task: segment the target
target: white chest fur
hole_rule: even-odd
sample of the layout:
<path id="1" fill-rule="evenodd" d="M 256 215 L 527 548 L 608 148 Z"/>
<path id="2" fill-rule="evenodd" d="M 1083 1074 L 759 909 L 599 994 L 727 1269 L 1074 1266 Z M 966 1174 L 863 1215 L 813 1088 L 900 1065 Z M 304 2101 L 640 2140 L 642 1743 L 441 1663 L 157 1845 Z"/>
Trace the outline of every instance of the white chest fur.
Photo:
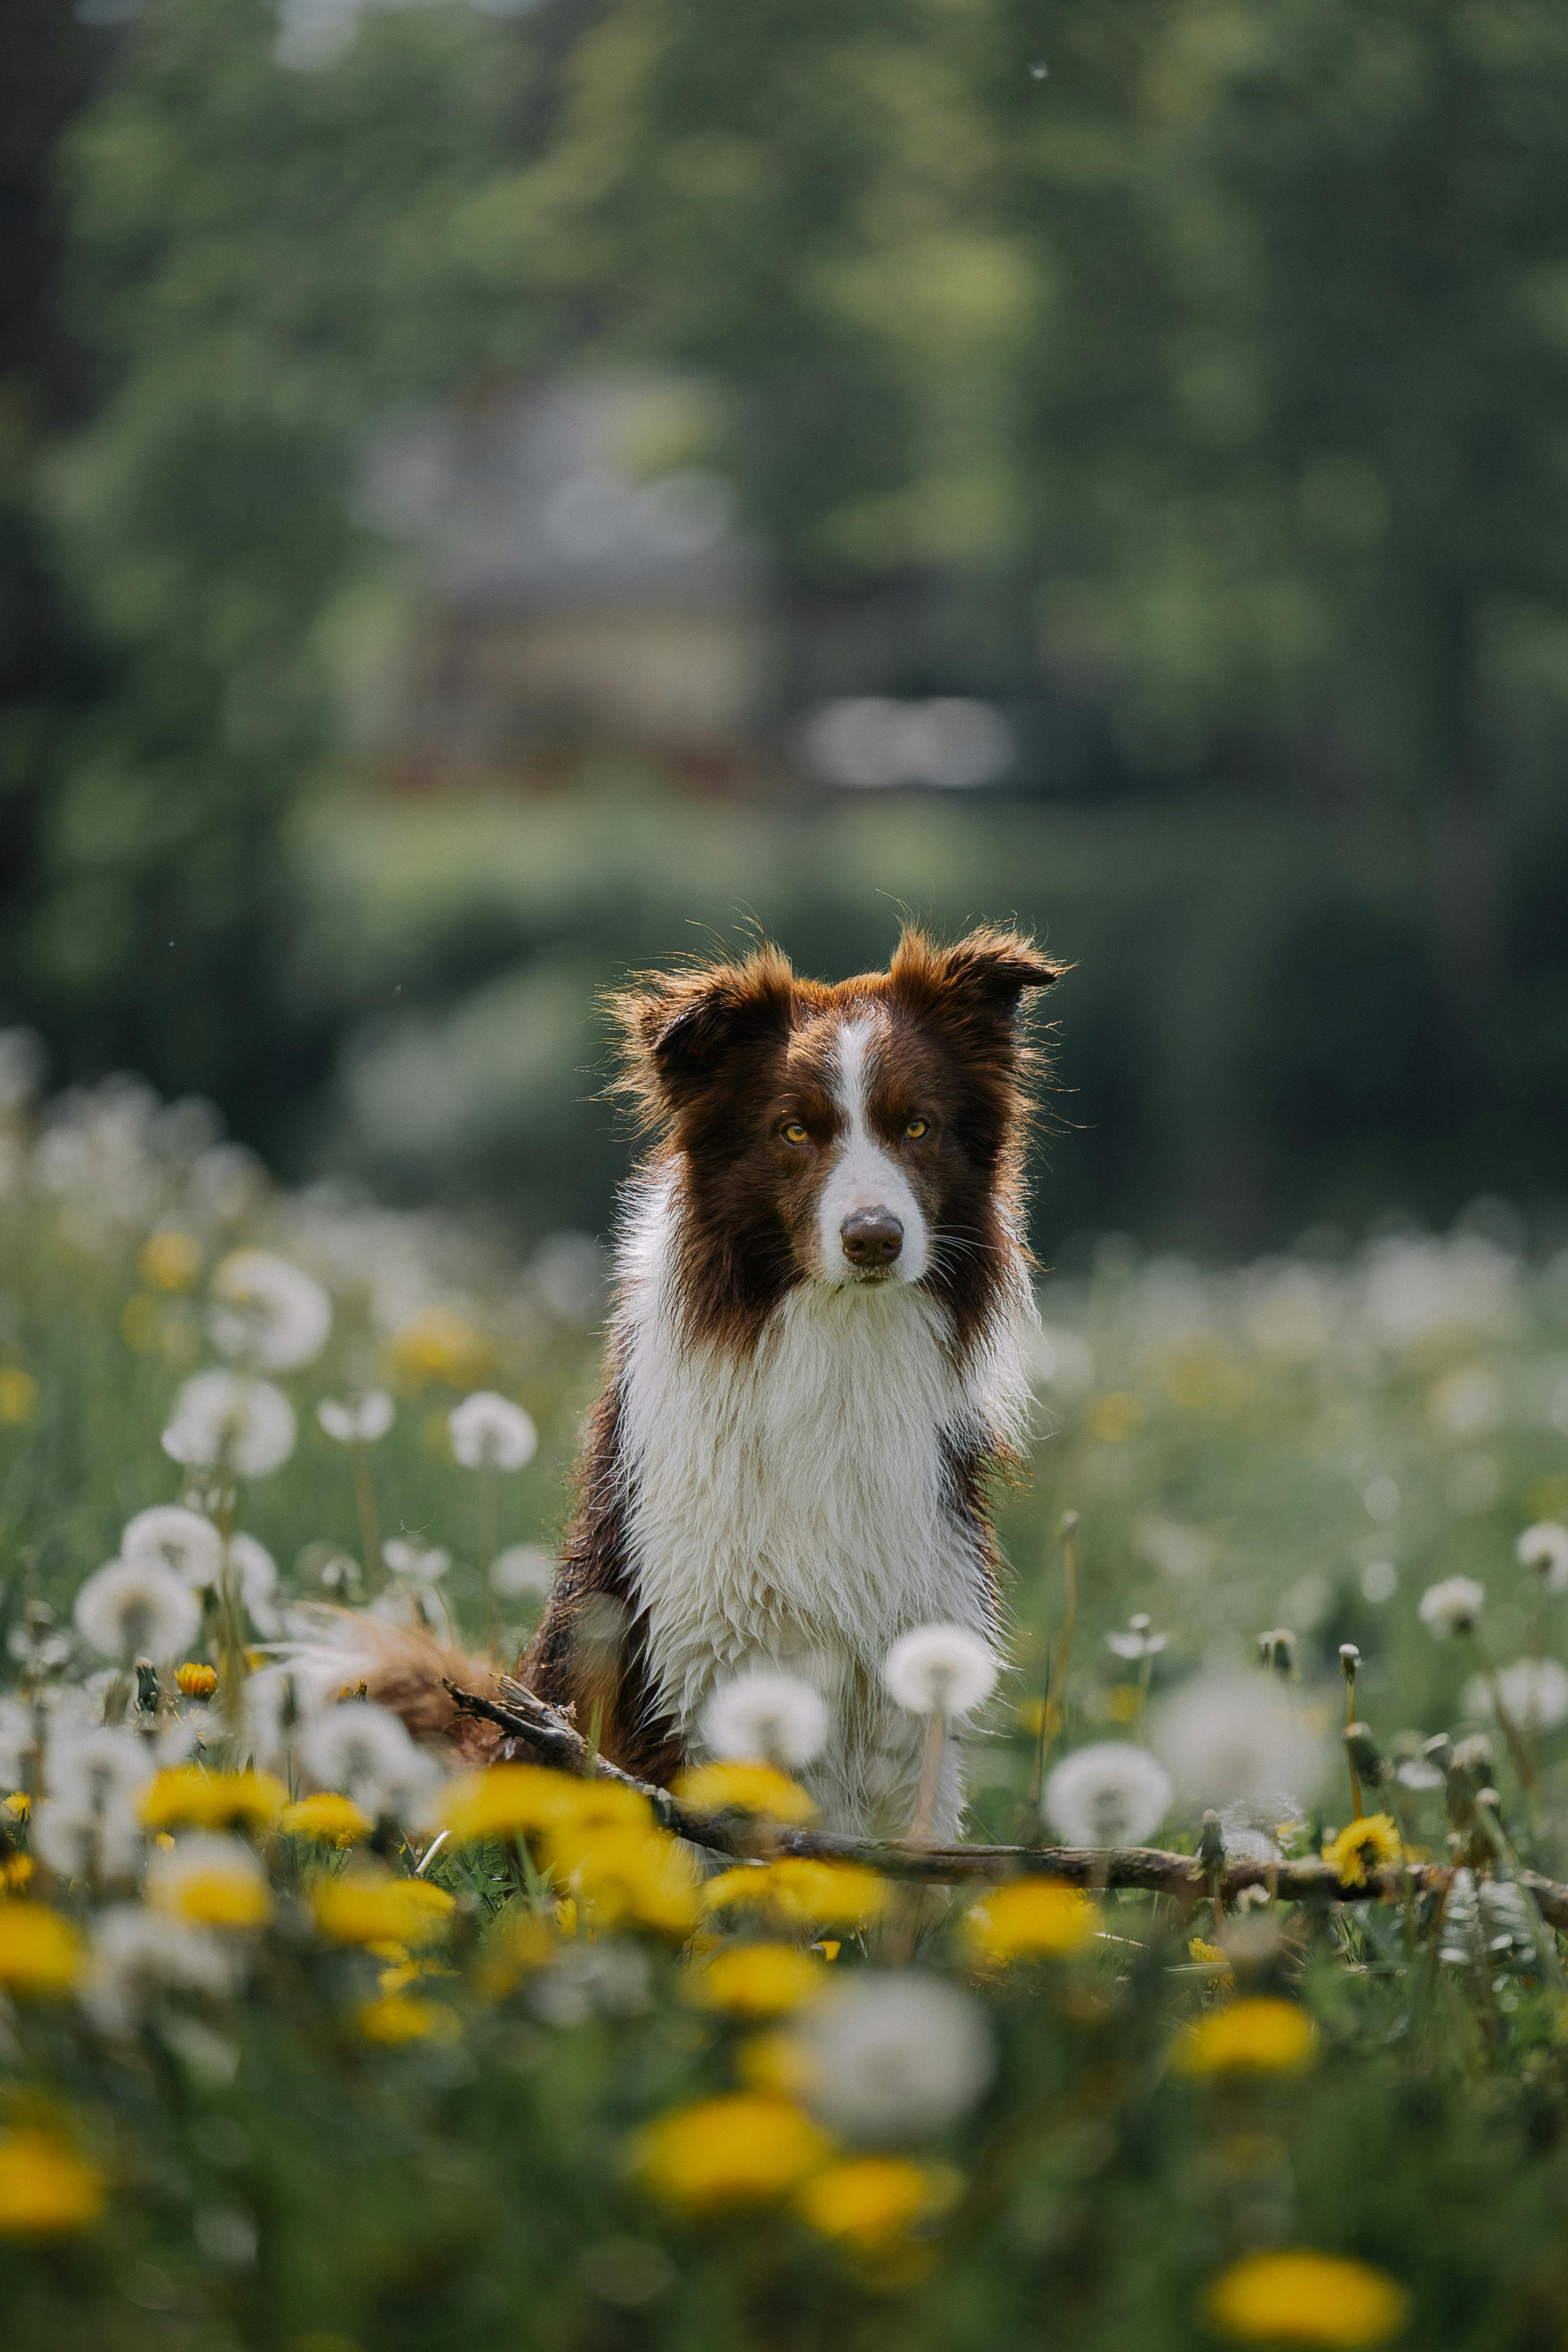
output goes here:
<path id="1" fill-rule="evenodd" d="M 739 1360 L 683 1339 L 670 1282 L 675 1193 L 668 1179 L 647 1194 L 623 1251 L 623 1423 L 632 1563 L 649 1626 L 650 1662 L 666 1704 L 689 1738 L 715 1680 L 763 1659 L 801 1674 L 825 1691 L 835 1731 L 821 1764 L 808 1777 L 828 1826 L 896 1831 L 907 1822 L 918 1772 L 921 1729 L 885 1696 L 879 1670 L 891 1643 L 910 1625 L 942 1620 L 988 1631 L 988 1605 L 978 1548 L 952 1492 L 950 1453 L 1015 1431 L 1025 1391 L 1016 1327 L 965 1371 L 953 1365 L 942 1308 L 914 1285 L 802 1284 L 779 1304 L 752 1354 Z M 942 1831 L 955 1831 L 961 1799 L 952 1775 L 941 1808 Z"/>

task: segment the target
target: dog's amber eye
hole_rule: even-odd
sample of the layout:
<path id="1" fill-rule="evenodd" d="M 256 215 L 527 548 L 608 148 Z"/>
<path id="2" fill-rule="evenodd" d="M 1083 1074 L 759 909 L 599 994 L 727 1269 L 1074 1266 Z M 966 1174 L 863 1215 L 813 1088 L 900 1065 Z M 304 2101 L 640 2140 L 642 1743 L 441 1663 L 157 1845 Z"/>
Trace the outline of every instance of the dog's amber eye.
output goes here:
<path id="1" fill-rule="evenodd" d="M 783 1139 L 788 1143 L 794 1145 L 801 1145 L 808 1141 L 808 1132 L 805 1125 L 796 1119 L 785 1123 L 782 1129 Z"/>
<path id="2" fill-rule="evenodd" d="M 914 1118 L 906 1124 L 905 1135 L 911 1139 L 918 1139 L 924 1137 L 929 1131 L 929 1121 L 922 1118 Z"/>

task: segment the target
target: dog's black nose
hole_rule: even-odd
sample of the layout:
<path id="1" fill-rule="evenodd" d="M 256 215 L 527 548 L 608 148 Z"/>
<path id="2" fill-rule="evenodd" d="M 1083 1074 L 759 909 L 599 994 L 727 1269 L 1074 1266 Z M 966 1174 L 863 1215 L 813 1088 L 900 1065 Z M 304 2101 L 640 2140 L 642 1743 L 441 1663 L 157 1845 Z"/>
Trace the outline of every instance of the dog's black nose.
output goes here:
<path id="1" fill-rule="evenodd" d="M 903 1224 L 885 1208 L 858 1210 L 844 1220 L 840 1229 L 841 1244 L 845 1256 L 855 1265 L 869 1269 L 889 1265 L 900 1256 L 903 1240 Z"/>

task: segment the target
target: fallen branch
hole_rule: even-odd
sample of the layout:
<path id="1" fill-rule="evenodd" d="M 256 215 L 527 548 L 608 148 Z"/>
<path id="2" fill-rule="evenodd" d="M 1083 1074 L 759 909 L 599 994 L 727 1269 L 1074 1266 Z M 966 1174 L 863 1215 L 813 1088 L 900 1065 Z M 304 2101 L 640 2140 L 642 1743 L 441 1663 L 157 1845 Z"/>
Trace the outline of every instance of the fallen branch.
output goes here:
<path id="1" fill-rule="evenodd" d="M 1288 1901 L 1336 1902 L 1397 1900 L 1408 1891 L 1443 1891 L 1452 1876 L 1448 1865 L 1418 1862 L 1368 1874 L 1364 1885 L 1343 1881 L 1321 1860 L 1233 1860 L 1213 1875 L 1197 1857 L 1145 1848 L 1107 1850 L 971 1844 L 942 1846 L 874 1840 L 700 1812 L 591 1752 L 582 1735 L 560 1713 L 508 1676 L 500 1679 L 501 1703 L 465 1690 L 449 1681 L 445 1685 L 459 1711 L 490 1720 L 505 1732 L 501 1760 L 516 1760 L 519 1749 L 581 1776 L 592 1771 L 634 1789 L 647 1798 L 661 1823 L 692 1843 L 735 1859 L 770 1859 L 782 1855 L 852 1863 L 895 1879 L 930 1885 L 984 1885 L 1034 1875 L 1093 1890 L 1134 1889 L 1198 1899 L 1215 1890 L 1227 1906 L 1249 1888 L 1261 1887 Z M 1548 1924 L 1568 1933 L 1568 1886 L 1525 1870 L 1518 1877 Z"/>

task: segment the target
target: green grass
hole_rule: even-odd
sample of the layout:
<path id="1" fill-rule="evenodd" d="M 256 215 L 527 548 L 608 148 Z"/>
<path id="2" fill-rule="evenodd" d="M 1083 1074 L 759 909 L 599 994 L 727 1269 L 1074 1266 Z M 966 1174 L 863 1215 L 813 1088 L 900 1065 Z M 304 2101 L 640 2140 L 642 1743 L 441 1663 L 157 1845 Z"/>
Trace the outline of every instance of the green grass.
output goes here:
<path id="1" fill-rule="evenodd" d="M 38 2122 L 83 2155 L 104 2184 L 99 2217 L 47 2242 L 0 2236 L 7 2343 L 57 2352 L 440 2352 L 441 2347 L 931 2347 L 1133 2352 L 1210 2342 L 1203 2309 L 1214 2279 L 1250 2249 L 1303 2247 L 1371 2263 L 1412 2296 L 1405 2340 L 1472 2352 L 1560 2344 L 1568 2326 L 1568 2060 L 1562 1988 L 1523 1936 L 1454 1961 L 1432 1953 L 1430 1906 L 1279 1906 L 1228 1922 L 1240 1991 L 1302 2004 L 1317 2025 L 1316 2062 L 1288 2075 L 1192 2077 L 1169 2063 L 1184 2027 L 1230 1997 L 1230 1981 L 1187 1954 L 1214 1917 L 1134 1895 L 1106 1899 L 1098 1937 L 1064 1958 L 976 1970 L 953 1908 L 931 1901 L 915 1967 L 977 2003 L 996 2058 L 989 2081 L 944 2126 L 889 2151 L 953 2175 L 943 2216 L 889 2252 L 847 2257 L 785 2199 L 734 2214 L 683 2218 L 633 2161 L 643 2126 L 756 2073 L 755 2024 L 694 2005 L 692 1950 L 584 1899 L 567 1933 L 537 1843 L 476 1845 L 433 1865 L 456 1904 L 428 1972 L 389 1997 L 431 2003 L 424 2032 L 391 2047 L 363 2027 L 388 1958 L 330 1941 L 311 1925 L 309 1849 L 281 1836 L 266 1846 L 276 1908 L 231 1999 L 163 1990 L 118 2034 L 71 1999 L 11 1995 L 0 2013 L 0 2231 L 6 2227 L 5 2134 Z M 1137 1733 L 1136 1673 L 1103 1640 L 1137 1610 L 1163 1634 L 1145 1721 L 1203 1668 L 1248 1669 L 1264 1626 L 1292 1627 L 1303 1719 L 1325 1727 L 1326 1777 L 1289 1843 L 1305 1852 L 1350 1812 L 1333 1729 L 1338 1644 L 1360 1645 L 1357 1708 L 1390 1758 L 1441 1730 L 1475 1731 L 1468 1645 L 1433 1641 L 1415 1613 L 1425 1586 L 1458 1572 L 1487 1583 L 1484 1636 L 1498 1662 L 1564 1643 L 1563 1611 L 1513 1555 L 1521 1528 L 1568 1507 L 1568 1278 L 1513 1254 L 1502 1227 L 1218 1276 L 1107 1247 L 1091 1283 L 1045 1287 L 1038 1440 L 1028 1479 L 999 1501 L 1009 1561 L 1012 1668 L 972 1746 L 975 1834 L 1033 1837 L 1031 1708 L 1055 1677 L 1064 1605 L 1060 1514 L 1080 1514 L 1081 1600 L 1056 1752 Z M 525 1402 L 542 1433 L 536 1461 L 500 1485 L 500 1539 L 548 1545 L 561 1524 L 577 1425 L 596 1376 L 593 1332 L 547 1302 L 548 1262 L 513 1265 L 457 1228 L 251 1183 L 226 1220 L 213 1203 L 225 1164 L 173 1152 L 152 1105 L 121 1096 L 80 1108 L 41 1156 L 18 1128 L 0 1221 L 0 1638 L 69 1603 L 135 1511 L 183 1491 L 159 1440 L 182 1380 L 206 1360 L 205 1284 L 226 1250 L 254 1241 L 313 1271 L 333 1293 L 333 1335 L 318 1362 L 281 1379 L 300 1414 L 292 1458 L 238 1496 L 238 1522 L 273 1551 L 290 1597 L 320 1597 L 322 1561 L 360 1543 L 347 1457 L 315 1425 L 317 1400 L 385 1379 L 399 1409 L 372 1461 L 382 1524 L 454 1552 L 445 1588 L 470 1637 L 484 1632 L 480 1483 L 449 1459 L 445 1415 L 468 1386 L 492 1384 Z M 1503 1822 L 1528 1860 L 1567 1874 L 1564 1730 L 1535 1740 L 1532 1795 L 1495 1756 Z M 38 1874 L 0 1909 L 0 1978 L 9 1920 L 45 1899 L 90 1937 L 105 1905 L 136 1894 Z M 1412 1843 L 1445 1855 L 1444 1790 L 1388 1788 Z M 1363 2341 L 1322 2297 L 1279 2320 L 1277 2340 Z M 437 1306 L 468 1328 L 447 1380 L 408 1334 Z M 163 1287 L 150 1235 L 177 1231 L 201 1245 L 192 1288 Z M 497 1972 L 498 1935 L 531 1919 L 541 1944 L 527 1966 Z M 830 1981 L 901 1954 L 845 1933 Z M 1198 1822 L 1176 1811 L 1162 1840 L 1192 1850 Z M 378 1848 L 395 1874 L 412 1859 L 390 1823 Z M 58 1672 L 72 1683 L 100 1664 L 79 1648 Z"/>

